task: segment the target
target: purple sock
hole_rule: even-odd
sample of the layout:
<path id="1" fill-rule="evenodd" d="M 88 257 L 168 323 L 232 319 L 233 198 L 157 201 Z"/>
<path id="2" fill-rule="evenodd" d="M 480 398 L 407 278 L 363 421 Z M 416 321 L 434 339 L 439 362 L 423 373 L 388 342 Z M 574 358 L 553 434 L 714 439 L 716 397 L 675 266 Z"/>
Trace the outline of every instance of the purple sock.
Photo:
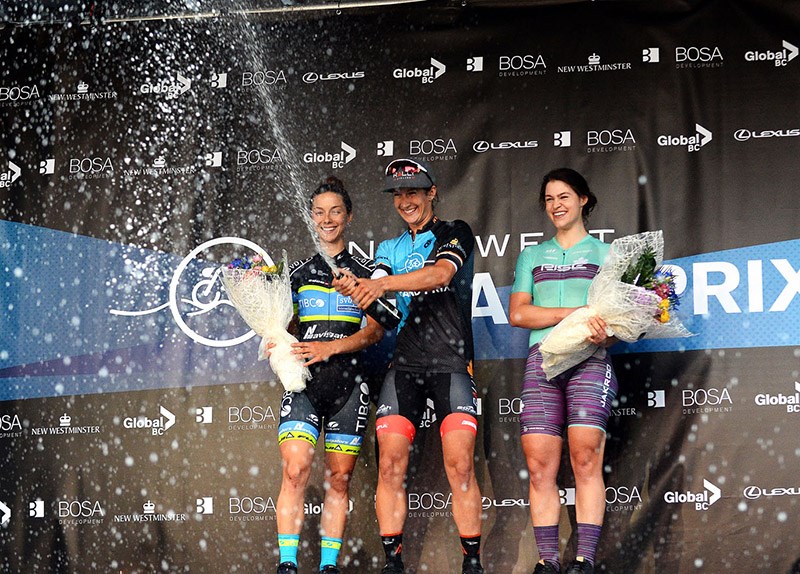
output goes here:
<path id="1" fill-rule="evenodd" d="M 577 523 L 577 537 L 578 541 L 577 556 L 582 557 L 593 565 L 595 562 L 596 552 L 601 532 L 602 526 L 598 525 L 583 523 Z"/>
<path id="2" fill-rule="evenodd" d="M 534 534 L 540 559 L 551 563 L 558 568 L 560 568 L 559 549 L 559 528 L 557 524 L 552 526 L 533 526 Z"/>

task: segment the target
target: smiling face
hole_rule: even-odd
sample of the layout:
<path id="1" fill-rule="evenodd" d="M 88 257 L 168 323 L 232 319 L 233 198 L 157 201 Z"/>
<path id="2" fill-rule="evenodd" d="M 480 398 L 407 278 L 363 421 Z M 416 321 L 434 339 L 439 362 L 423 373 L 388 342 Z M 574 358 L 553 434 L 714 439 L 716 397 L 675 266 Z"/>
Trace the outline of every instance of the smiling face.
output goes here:
<path id="1" fill-rule="evenodd" d="M 327 192 L 314 196 L 311 210 L 311 215 L 321 242 L 325 248 L 329 247 L 337 251 L 344 249 L 344 235 L 346 227 L 352 219 L 352 214 L 348 213 L 342 196 L 333 192 Z"/>
<path id="2" fill-rule="evenodd" d="M 432 219 L 433 215 L 433 201 L 436 195 L 436 187 L 434 186 L 429 190 L 414 188 L 402 188 L 394 191 L 394 205 L 396 210 L 412 231 L 416 232 Z"/>
<path id="3" fill-rule="evenodd" d="M 579 226 L 584 227 L 582 209 L 589 199 L 585 196 L 580 196 L 567 184 L 559 180 L 554 180 L 547 183 L 544 196 L 545 211 L 558 231 L 567 231 Z"/>

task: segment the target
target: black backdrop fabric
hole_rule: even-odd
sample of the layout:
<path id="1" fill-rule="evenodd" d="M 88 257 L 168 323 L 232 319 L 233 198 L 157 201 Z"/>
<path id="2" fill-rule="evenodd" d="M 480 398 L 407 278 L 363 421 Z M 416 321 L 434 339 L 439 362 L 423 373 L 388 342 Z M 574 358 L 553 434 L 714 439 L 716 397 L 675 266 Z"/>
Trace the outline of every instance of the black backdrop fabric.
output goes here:
<path id="1" fill-rule="evenodd" d="M 483 562 L 489 572 L 529 573 L 538 557 L 530 526 L 527 478 L 519 441 L 519 391 L 527 348 L 527 332 L 508 326 L 507 305 L 516 259 L 523 247 L 549 238 L 552 229 L 536 203 L 541 176 L 554 167 L 571 166 L 584 174 L 601 201 L 588 226 L 602 240 L 660 228 L 682 291 L 681 318 L 696 336 L 618 346 L 612 351 L 621 389 L 609 424 L 605 463 L 607 514 L 598 556 L 599 569 L 611 573 L 763 571 L 796 573 L 800 404 L 800 259 L 798 184 L 800 177 L 800 6 L 797 2 L 711 1 L 691 4 L 612 2 L 527 6 L 417 6 L 244 18 L 228 16 L 78 25 L 8 26 L 0 30 L 3 72 L 0 88 L 3 152 L 0 158 L 0 452 L 0 561 L 10 572 L 270 572 L 277 561 L 275 506 L 282 473 L 276 438 L 282 391 L 266 365 L 255 360 L 258 341 L 227 302 L 216 267 L 234 256 L 262 247 L 275 259 L 308 257 L 315 248 L 300 214 L 313 184 L 332 173 L 344 180 L 356 204 L 349 236 L 351 250 L 371 257 L 379 242 L 403 230 L 388 197 L 378 192 L 384 163 L 409 154 L 429 161 L 438 180 L 441 217 L 469 221 L 477 237 L 473 316 L 481 415 L 476 467 L 484 501 Z M 461 558 L 432 410 L 422 420 L 409 476 L 405 551 L 408 572 L 455 572 Z M 373 508 L 376 477 L 374 435 L 370 432 L 353 476 L 351 512 L 341 562 L 347 572 L 378 572 L 382 555 Z M 307 495 L 300 559 L 302 571 L 315 571 L 323 485 L 320 451 Z M 574 554 L 574 487 L 565 452 L 559 483 L 562 494 L 561 538 L 567 556 Z M 369 384 L 377 391 L 392 340 L 373 350 Z"/>

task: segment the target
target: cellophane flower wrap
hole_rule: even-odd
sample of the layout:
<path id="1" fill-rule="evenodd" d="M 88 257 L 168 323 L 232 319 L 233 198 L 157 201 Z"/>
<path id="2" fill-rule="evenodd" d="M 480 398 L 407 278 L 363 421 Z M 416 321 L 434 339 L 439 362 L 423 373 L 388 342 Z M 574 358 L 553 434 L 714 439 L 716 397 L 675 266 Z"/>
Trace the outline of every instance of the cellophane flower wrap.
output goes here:
<path id="1" fill-rule="evenodd" d="M 659 269 L 663 258 L 663 235 L 660 230 L 622 237 L 613 241 L 605 261 L 589 287 L 587 306 L 576 310 L 555 326 L 539 344 L 543 360 L 542 367 L 548 380 L 560 374 L 593 355 L 600 348 L 587 340 L 591 334 L 587 320 L 593 316 L 600 316 L 607 324 L 607 334 L 629 343 L 645 338 L 682 337 L 692 335 L 670 311 L 677 308 L 679 301 L 674 289 L 674 279 L 668 271 Z"/>
<path id="2" fill-rule="evenodd" d="M 228 294 L 229 299 L 245 322 L 262 338 L 258 353 L 258 360 L 269 359 L 271 368 L 287 391 L 295 392 L 302 391 L 311 377 L 309 371 L 293 353 L 291 345 L 298 340 L 286 330 L 293 316 L 291 288 L 285 252 L 282 260 L 275 266 L 268 266 L 260 256 L 254 256 L 252 260 L 246 257 L 237 259 L 222 268 L 223 283 Z M 268 343 L 275 343 L 274 347 L 268 351 L 267 347 Z"/>

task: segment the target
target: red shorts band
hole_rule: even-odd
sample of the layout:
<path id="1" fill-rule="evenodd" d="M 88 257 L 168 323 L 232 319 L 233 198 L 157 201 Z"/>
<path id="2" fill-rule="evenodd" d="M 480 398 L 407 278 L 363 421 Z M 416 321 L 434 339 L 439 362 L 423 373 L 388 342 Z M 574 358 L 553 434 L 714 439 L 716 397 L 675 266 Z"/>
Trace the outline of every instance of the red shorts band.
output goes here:
<path id="1" fill-rule="evenodd" d="M 460 430 L 469 430 L 473 435 L 477 435 L 477 419 L 471 415 L 460 413 L 451 413 L 445 417 L 440 426 L 440 435 L 443 436 L 451 431 Z"/>
<path id="2" fill-rule="evenodd" d="M 387 415 L 376 420 L 376 435 L 380 436 L 387 433 L 399 434 L 406 437 L 412 444 L 415 437 L 416 429 L 410 420 L 400 415 Z"/>

